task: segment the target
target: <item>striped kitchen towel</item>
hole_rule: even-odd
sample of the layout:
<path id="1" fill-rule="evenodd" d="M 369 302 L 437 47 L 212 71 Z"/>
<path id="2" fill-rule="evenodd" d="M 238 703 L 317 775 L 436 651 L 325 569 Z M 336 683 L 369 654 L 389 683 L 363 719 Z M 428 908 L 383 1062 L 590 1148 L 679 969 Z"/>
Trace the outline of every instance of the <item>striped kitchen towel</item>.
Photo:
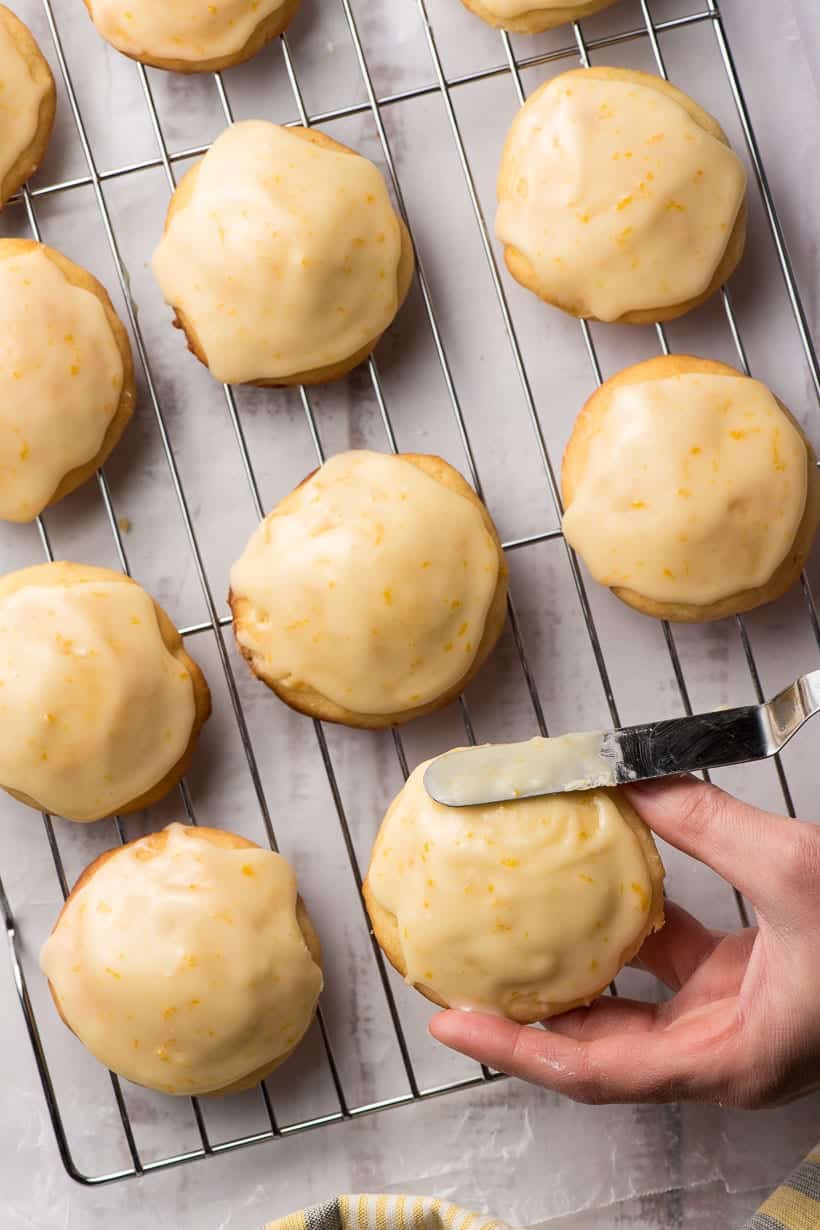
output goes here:
<path id="1" fill-rule="evenodd" d="M 414 1196 L 352 1195 L 337 1197 L 267 1224 L 262 1230 L 512 1230 L 504 1221 L 474 1213 L 443 1200 Z M 746 1224 L 744 1230 L 820 1230 L 820 1144 L 765 1202 Z"/>
<path id="2" fill-rule="evenodd" d="M 339 1197 L 268 1223 L 264 1230 L 511 1230 L 504 1222 L 486 1215 L 473 1213 L 458 1206 L 438 1199 L 413 1196 L 351 1195 Z"/>
<path id="3" fill-rule="evenodd" d="M 816 1149 L 796 1168 L 784 1182 L 764 1203 L 746 1224 L 745 1230 L 820 1230 L 820 1144 Z"/>

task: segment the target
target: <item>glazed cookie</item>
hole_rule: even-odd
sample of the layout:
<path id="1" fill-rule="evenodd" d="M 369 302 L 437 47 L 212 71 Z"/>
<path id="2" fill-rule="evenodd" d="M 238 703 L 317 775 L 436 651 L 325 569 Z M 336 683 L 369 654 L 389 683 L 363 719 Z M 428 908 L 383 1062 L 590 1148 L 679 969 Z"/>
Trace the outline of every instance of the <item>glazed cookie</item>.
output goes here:
<path id="1" fill-rule="evenodd" d="M 516 33 L 537 33 L 590 16 L 611 6 L 616 0 L 553 0 L 462 0 L 465 6 L 489 24 Z"/>
<path id="2" fill-rule="evenodd" d="M 171 199 L 162 239 L 152 259 L 153 272 L 193 351 L 219 381 L 265 385 L 315 384 L 338 378 L 366 359 L 396 314 L 409 289 L 415 263 L 408 231 L 393 209 L 383 177 L 371 162 L 313 129 L 280 127 L 263 121 L 245 121 L 226 130 L 183 178 Z"/>
<path id="3" fill-rule="evenodd" d="M 86 869 L 72 891 L 42 951 L 41 963 L 60 1016 L 90 1052 L 111 1070 L 136 1083 L 168 1094 L 197 1095 L 235 1092 L 256 1085 L 289 1057 L 312 1022 L 322 985 L 321 952 L 318 938 L 297 889 L 294 872 L 284 858 L 236 835 L 216 829 L 173 824 L 161 832 L 106 852 Z"/>
<path id="4" fill-rule="evenodd" d="M 126 0 L 85 0 L 86 7 L 97 30 L 103 38 L 124 54 L 147 65 L 180 73 L 210 72 L 225 69 L 251 58 L 266 44 L 285 30 L 298 9 L 300 0 L 214 0 L 207 4 L 192 0 L 140 0 L 139 5 Z"/>
<path id="5" fill-rule="evenodd" d="M 363 891 L 375 937 L 392 964 L 406 981 L 439 1006 L 488 1011 L 528 1024 L 585 1004 L 599 995 L 651 933 L 663 926 L 663 867 L 650 832 L 620 792 L 596 790 L 520 800 L 512 803 L 452 808 L 435 803 L 424 790 L 425 763 L 415 770 L 389 809 L 378 834 Z"/>
<path id="6" fill-rule="evenodd" d="M 201 670 L 185 651 L 180 636 L 166 614 L 137 583 L 122 574 L 89 565 L 55 562 L 21 570 L 0 578 L 0 719 L 4 733 L 0 748 L 0 786 L 31 807 L 86 823 L 109 815 L 146 808 L 169 792 L 186 772 L 202 725 L 210 713 L 210 694 Z"/>
<path id="7" fill-rule="evenodd" d="M 102 465 L 120 439 L 132 415 L 135 403 L 134 371 L 128 337 L 104 288 L 92 275 L 55 250 L 31 240 L 0 238 L 0 473 L 0 520 L 28 521 L 84 483 Z"/>
<path id="8" fill-rule="evenodd" d="M 0 3 L 0 209 L 38 168 L 43 160 L 52 130 L 56 104 L 56 90 L 50 69 L 29 29 L 6 7 Z"/>
<path id="9" fill-rule="evenodd" d="M 564 533 L 597 580 L 638 611 L 675 621 L 703 622 L 748 610 L 778 598 L 798 579 L 811 547 L 820 514 L 820 486 L 813 449 L 790 413 L 764 385 L 721 363 L 679 355 L 659 357 L 626 369 L 603 384 L 590 398 L 577 420 L 563 459 Z"/>
<path id="10" fill-rule="evenodd" d="M 641 324 L 673 319 L 703 303 L 729 278 L 743 253 L 746 225 L 745 172 L 718 123 L 687 96 L 658 76 L 617 68 L 588 68 L 567 72 L 542 85 L 519 111 L 506 142 L 499 171 L 496 234 L 505 247 L 505 259 L 513 276 L 542 299 L 577 317 Z"/>
<path id="11" fill-rule="evenodd" d="M 498 537 L 486 508 L 460 474 L 440 458 L 420 455 L 391 456 L 362 451 L 336 455 L 285 498 L 258 527 L 231 573 L 230 601 L 238 646 L 254 672 L 289 705 L 313 717 L 368 728 L 388 727 L 434 711 L 453 700 L 480 669 L 501 634 L 506 614 L 507 569 Z"/>

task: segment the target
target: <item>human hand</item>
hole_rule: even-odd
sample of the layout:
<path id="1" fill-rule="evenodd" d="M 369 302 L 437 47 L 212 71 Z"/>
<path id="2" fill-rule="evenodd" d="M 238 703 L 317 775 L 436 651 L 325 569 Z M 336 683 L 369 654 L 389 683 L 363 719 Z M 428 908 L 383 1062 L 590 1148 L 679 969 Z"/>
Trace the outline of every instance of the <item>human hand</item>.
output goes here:
<path id="1" fill-rule="evenodd" d="M 653 972 L 677 994 L 667 1002 L 655 1005 L 606 995 L 585 1008 L 551 1018 L 543 1031 L 480 1013 L 447 1011 L 432 1018 L 429 1031 L 441 1042 L 488 1065 L 586 1103 L 702 1101 L 752 1108 L 780 1105 L 820 1087 L 820 827 L 763 812 L 691 777 L 629 787 L 629 800 L 651 828 L 673 845 L 707 864 L 740 890 L 755 907 L 759 925 L 729 934 L 708 929 L 680 907 L 667 902 L 665 927 L 646 941 L 633 964 Z"/>

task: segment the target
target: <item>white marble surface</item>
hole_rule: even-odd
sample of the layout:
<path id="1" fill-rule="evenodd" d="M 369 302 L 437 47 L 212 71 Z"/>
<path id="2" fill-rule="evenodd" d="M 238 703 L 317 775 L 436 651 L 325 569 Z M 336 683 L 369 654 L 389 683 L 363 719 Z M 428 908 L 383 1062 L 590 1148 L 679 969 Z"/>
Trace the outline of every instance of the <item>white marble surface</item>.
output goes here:
<path id="1" fill-rule="evenodd" d="M 62 1170 L 7 962 L 0 957 L 0 1224 L 5 1228 L 248 1230 L 272 1216 L 344 1189 L 430 1192 L 492 1210 L 518 1224 L 660 1228 L 733 1226 L 817 1136 L 818 1098 L 772 1114 L 747 1115 L 700 1107 L 585 1109 L 508 1081 L 102 1188 L 79 1187 Z M 228 567 L 254 523 L 254 508 L 223 393 L 184 351 L 146 269 L 170 190 L 137 68 L 98 42 L 77 0 L 55 0 L 56 17 L 98 171 L 146 162 L 144 171 L 105 178 L 103 186 L 206 571 L 221 614 Z M 480 477 L 505 539 L 555 528 L 556 518 L 441 96 L 430 89 L 382 111 Z M 327 951 L 326 1021 L 349 1103 L 362 1104 L 403 1092 L 406 1084 L 314 731 L 249 681 L 230 650 L 264 789 L 282 849 L 295 861 Z M 820 21 L 813 0 L 721 1 L 811 323 L 818 323 Z M 0 868 L 14 909 L 32 995 L 75 1161 L 91 1175 L 128 1164 L 108 1079 L 56 1020 L 36 969 L 36 951 L 59 906 L 59 887 L 42 826 L 34 813 L 3 799 Z M 610 715 L 561 544 L 554 540 L 510 554 L 524 649 L 552 732 L 605 724 Z M 132 523 L 122 540 L 129 565 L 183 625 L 208 619 L 143 374 L 141 410 L 107 471 L 115 513 Z M 758 193 L 752 188 L 750 251 L 731 288 L 740 330 L 755 373 L 778 389 L 820 444 L 818 410 Z M 379 372 L 399 448 L 437 450 L 464 469 L 464 452 L 419 288 L 378 351 Z M 540 306 L 503 277 L 546 442 L 555 462 L 593 377 L 577 324 Z M 216 709 L 189 782 L 197 817 L 263 838 L 263 828 L 212 632 L 190 638 L 214 686 Z M 589 598 L 623 721 L 676 714 L 681 704 L 662 630 L 592 588 Z M 293 64 L 311 115 L 367 101 L 340 0 L 305 0 L 290 37 Z M 298 394 L 239 390 L 236 401 L 265 507 L 314 465 L 314 446 Z M 417 0 L 352 0 L 365 55 L 379 96 L 432 86 L 433 67 Z M 363 862 L 384 805 L 401 781 L 391 737 L 330 729 L 327 742 L 359 859 Z M 731 623 L 674 632 L 695 707 L 742 702 L 754 694 L 737 627 Z M 511 77 L 503 72 L 452 91 L 484 216 L 490 218 L 498 148 L 517 103 Z M 34 198 L 43 238 L 93 268 L 122 305 L 114 263 L 90 184 Z M 816 646 L 800 591 L 745 622 L 766 691 L 817 663 Z M 670 30 L 660 37 L 671 76 L 716 112 L 741 151 L 744 143 L 709 22 Z M 536 724 L 510 632 L 497 656 L 470 690 L 469 705 L 478 739 L 524 737 Z M 214 81 L 148 73 L 167 149 L 178 152 L 209 142 L 225 122 Z M 387 447 L 384 426 L 366 369 L 311 396 L 322 445 Z M 99 491 L 93 484 L 47 515 L 54 554 L 118 566 Z M 501 42 L 451 0 L 427 0 L 445 71 L 452 78 L 505 62 Z M 291 120 L 298 114 L 278 45 L 223 79 L 235 115 Z M 316 1033 L 269 1088 L 281 1123 L 326 1113 L 338 1106 Z M 197 1146 L 191 1106 L 127 1087 L 124 1094 L 145 1160 Z M 472 1065 L 433 1046 L 424 1033 L 428 1005 L 393 982 L 419 1081 L 424 1087 L 474 1073 Z M 670 891 L 714 924 L 735 924 L 731 890 L 703 868 L 670 853 Z M 734 360 L 731 337 L 719 301 L 668 329 L 672 348 Z M 62 84 L 57 132 L 35 187 L 88 176 L 86 159 Z M 593 329 L 604 375 L 658 350 L 653 330 Z M 784 758 L 798 811 L 820 820 L 812 753 L 819 735 L 810 726 Z M 256 1093 L 204 1107 L 213 1142 L 267 1126 Z M 75 826 L 54 822 L 69 879 L 116 837 L 110 824 Z M 410 763 L 464 739 L 456 708 L 407 730 L 402 739 Z M 734 790 L 775 808 L 784 807 L 774 769 L 764 766 L 722 776 Z M 327 129 L 383 162 L 377 130 L 366 107 Z M 33 528 L 0 531 L 3 569 L 38 561 L 43 551 Z M 583 25 L 588 39 L 642 26 L 639 0 L 628 0 Z M 591 53 L 594 61 L 652 67 L 644 37 Z M 40 0 L 14 0 L 34 29 L 60 76 Z M 657 21 L 701 11 L 700 0 L 652 0 Z M 176 797 L 125 827 L 129 837 L 180 812 Z M 514 44 L 519 55 L 568 45 L 567 30 Z M 0 233 L 30 233 L 22 204 L 0 218 Z M 550 63 L 523 72 L 527 91 L 557 67 Z M 653 987 L 633 972 L 624 986 L 652 995 Z"/>

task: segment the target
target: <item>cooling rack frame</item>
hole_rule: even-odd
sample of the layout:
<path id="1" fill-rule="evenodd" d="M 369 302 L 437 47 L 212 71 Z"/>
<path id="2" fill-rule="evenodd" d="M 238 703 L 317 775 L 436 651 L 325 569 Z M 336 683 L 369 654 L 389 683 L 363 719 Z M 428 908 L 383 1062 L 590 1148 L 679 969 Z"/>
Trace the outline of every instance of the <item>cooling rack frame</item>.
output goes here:
<path id="1" fill-rule="evenodd" d="M 660 36 L 703 22 L 711 28 L 741 128 L 814 392 L 820 402 L 820 367 L 773 196 L 717 0 L 706 0 L 698 12 L 664 21 L 653 21 L 649 0 L 638 0 L 643 24 L 607 37 L 586 40 L 580 22 L 568 27 L 572 40 L 546 53 L 516 58 L 510 36 L 499 31 L 501 62 L 467 74 L 447 78 L 426 0 L 399 0 L 418 9 L 430 58 L 432 82 L 385 96 L 377 94 L 351 0 L 331 0 L 341 6 L 366 96 L 363 102 L 309 115 L 285 34 L 278 41 L 300 123 L 311 126 L 368 112 L 372 118 L 395 199 L 413 235 L 383 112 L 420 96 L 437 95 L 443 105 L 527 409 L 541 466 L 556 514 L 561 509 L 559 490 L 488 225 L 483 212 L 453 100 L 455 90 L 490 77 L 508 77 L 519 104 L 526 99 L 521 70 L 554 62 L 589 65 L 590 53 L 637 40 L 648 40 L 659 76 L 667 77 Z M 145 411 L 154 417 L 208 618 L 180 630 L 186 639 L 210 633 L 214 639 L 267 838 L 275 850 L 276 838 L 225 638 L 230 619 L 218 612 L 151 368 L 151 360 L 103 187 L 106 182 L 151 168 L 162 168 L 170 191 L 174 190 L 176 164 L 204 153 L 208 146 L 169 150 L 145 67 L 136 66 L 158 151 L 154 158 L 99 171 L 57 25 L 52 0 L 41 0 L 54 51 L 88 173 L 54 183 L 23 188 L 20 195 L 32 237 L 41 238 L 37 209 L 39 199 L 81 187 L 91 187 L 116 271 L 148 396 Z M 265 1084 L 258 1086 L 269 1126 L 264 1130 L 212 1143 L 198 1101 L 191 1099 L 201 1146 L 152 1160 L 141 1158 L 119 1080 L 111 1073 L 112 1090 L 132 1165 L 108 1172 L 87 1174 L 76 1165 L 26 982 L 13 910 L 1 881 L 0 897 L 14 982 L 63 1165 L 71 1177 L 85 1186 L 106 1184 L 439 1096 L 504 1078 L 485 1069 L 478 1076 L 423 1088 L 418 1081 L 382 954 L 371 936 L 373 952 L 407 1082 L 407 1092 L 368 1104 L 349 1104 L 321 1011 L 318 1025 L 339 1107 L 332 1112 L 281 1126 Z M 480 494 L 482 483 L 423 262 L 425 257 L 416 244 L 418 287 L 471 480 Z M 564 542 L 572 580 L 612 722 L 621 724 L 607 665 L 577 559 Z M 362 876 L 322 723 L 313 722 L 315 738 L 341 828 L 351 871 L 359 889 Z M 231 387 L 224 386 L 225 403 L 256 512 L 264 515 L 253 462 Z M 548 733 L 541 698 L 527 660 L 514 600 L 510 599 L 510 625 L 534 717 L 541 734 Z M 389 450 L 397 451 L 396 438 L 379 372 L 377 352 L 366 365 Z M 96 477 L 122 571 L 129 573 L 129 562 L 104 471 Z M 683 712 L 692 713 L 688 689 L 672 629 L 664 622 L 663 632 Z M 739 368 L 749 374 L 750 368 L 728 287 L 720 293 Z M 760 674 L 742 616 L 734 617 L 751 683 L 758 700 L 764 700 Z M 318 462 L 325 457 L 310 392 L 302 387 L 299 394 Z M 63 897 L 70 889 L 50 816 L 42 818 Z M 557 528 L 504 542 L 508 553 L 563 536 Z M 814 597 L 805 575 L 800 581 L 814 640 L 820 651 L 820 629 Z M 601 369 L 589 325 L 578 322 L 595 382 L 601 383 Z M 225 123 L 233 122 L 231 102 L 221 73 L 212 76 Z M 785 811 L 794 814 L 790 788 L 780 758 L 774 760 Z M 38 519 L 38 531 L 45 558 L 54 559 L 46 525 Z M 467 701 L 459 701 L 467 741 L 475 742 Z M 179 789 L 188 821 L 197 823 L 191 799 L 184 782 Z M 408 771 L 400 732 L 392 732 L 402 775 Z M 669 353 L 665 330 L 661 324 L 655 327 L 660 353 Z M 735 892 L 741 922 L 749 923 L 744 900 Z M 122 823 L 115 819 L 119 841 L 126 841 Z"/>

